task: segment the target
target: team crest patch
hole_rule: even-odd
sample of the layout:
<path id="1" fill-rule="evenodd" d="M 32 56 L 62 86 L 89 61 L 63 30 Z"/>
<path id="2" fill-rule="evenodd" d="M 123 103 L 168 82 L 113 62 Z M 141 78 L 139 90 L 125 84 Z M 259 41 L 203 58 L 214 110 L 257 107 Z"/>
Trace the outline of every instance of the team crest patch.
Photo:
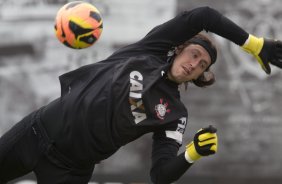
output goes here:
<path id="1" fill-rule="evenodd" d="M 164 101 L 161 97 L 160 102 L 160 104 L 158 104 L 155 106 L 155 110 L 156 114 L 159 119 L 163 120 L 166 114 L 167 113 L 168 113 L 172 110 L 168 109 L 168 105 L 170 105 L 166 102 L 164 102 Z"/>

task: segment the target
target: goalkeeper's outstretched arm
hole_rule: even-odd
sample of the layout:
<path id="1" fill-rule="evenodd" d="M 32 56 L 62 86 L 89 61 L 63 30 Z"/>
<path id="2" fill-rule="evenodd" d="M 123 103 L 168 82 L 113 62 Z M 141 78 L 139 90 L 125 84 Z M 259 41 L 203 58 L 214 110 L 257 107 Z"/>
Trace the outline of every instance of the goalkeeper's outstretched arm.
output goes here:
<path id="1" fill-rule="evenodd" d="M 145 47 L 147 51 L 163 50 L 163 52 L 167 54 L 167 50 L 173 46 L 177 46 L 182 44 L 186 41 L 190 39 L 203 30 L 214 33 L 236 44 L 252 55 L 257 60 L 261 67 L 267 74 L 271 74 L 271 69 L 270 65 L 274 65 L 282 69 L 282 42 L 278 40 L 263 38 L 271 35 L 264 35 L 264 37 L 257 37 L 249 33 L 227 17 L 216 10 L 208 7 L 200 7 L 189 11 L 185 11 L 176 16 L 176 17 L 165 23 L 156 27 L 143 39 L 138 43 L 144 48 Z"/>

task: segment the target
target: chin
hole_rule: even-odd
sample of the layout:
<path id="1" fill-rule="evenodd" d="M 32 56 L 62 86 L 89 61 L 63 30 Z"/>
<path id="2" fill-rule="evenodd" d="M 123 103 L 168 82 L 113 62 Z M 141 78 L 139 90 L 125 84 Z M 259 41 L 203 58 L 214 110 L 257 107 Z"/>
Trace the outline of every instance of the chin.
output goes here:
<path id="1" fill-rule="evenodd" d="M 189 80 L 178 79 L 176 82 L 180 84 L 188 81 Z"/>

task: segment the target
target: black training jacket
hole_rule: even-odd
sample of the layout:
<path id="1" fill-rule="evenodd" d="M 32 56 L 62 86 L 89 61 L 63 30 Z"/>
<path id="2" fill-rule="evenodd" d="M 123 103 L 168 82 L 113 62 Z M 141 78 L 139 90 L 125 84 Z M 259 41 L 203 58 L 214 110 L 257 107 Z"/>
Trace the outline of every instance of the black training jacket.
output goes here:
<path id="1" fill-rule="evenodd" d="M 239 45 L 243 44 L 248 37 L 247 33 L 213 9 L 207 7 L 203 7 L 182 13 L 169 21 L 154 28 L 141 40 L 117 51 L 105 60 L 85 66 L 60 76 L 61 90 L 61 97 L 47 105 L 42 113 L 42 121 L 47 132 L 59 150 L 74 161 L 81 162 L 91 162 L 96 163 L 110 156 L 122 146 L 149 132 L 155 132 L 153 137 L 152 168 L 151 172 L 152 180 L 156 183 L 168 183 L 179 178 L 190 165 L 184 159 L 183 154 L 177 157 L 177 152 L 182 142 L 182 138 L 187 122 L 187 111 L 180 99 L 178 84 L 168 80 L 166 75 L 171 65 L 169 53 L 173 48 L 181 44 L 203 30 L 210 31 L 230 40 Z"/>

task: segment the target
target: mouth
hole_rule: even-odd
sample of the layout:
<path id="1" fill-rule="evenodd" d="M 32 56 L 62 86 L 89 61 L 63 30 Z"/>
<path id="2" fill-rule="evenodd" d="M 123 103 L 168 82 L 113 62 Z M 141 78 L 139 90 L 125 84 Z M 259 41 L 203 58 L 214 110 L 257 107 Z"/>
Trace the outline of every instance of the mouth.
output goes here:
<path id="1" fill-rule="evenodd" d="M 183 69 L 186 75 L 190 75 L 191 72 L 188 67 L 184 66 L 182 66 Z"/>

